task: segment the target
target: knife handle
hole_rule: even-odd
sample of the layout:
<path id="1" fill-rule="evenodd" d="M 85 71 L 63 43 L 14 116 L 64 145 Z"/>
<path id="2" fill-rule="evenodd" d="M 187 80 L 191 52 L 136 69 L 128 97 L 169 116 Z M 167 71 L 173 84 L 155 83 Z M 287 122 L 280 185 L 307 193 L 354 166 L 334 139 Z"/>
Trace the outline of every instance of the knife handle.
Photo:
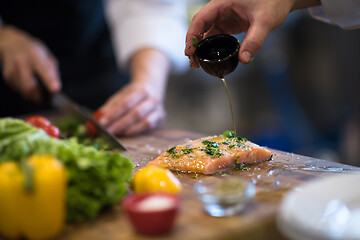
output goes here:
<path id="1" fill-rule="evenodd" d="M 35 78 L 38 84 L 39 90 L 40 88 L 41 99 L 41 103 L 44 104 L 51 104 L 52 94 L 47 88 L 43 82 L 44 81 L 41 81 L 39 77 L 36 74 Z"/>

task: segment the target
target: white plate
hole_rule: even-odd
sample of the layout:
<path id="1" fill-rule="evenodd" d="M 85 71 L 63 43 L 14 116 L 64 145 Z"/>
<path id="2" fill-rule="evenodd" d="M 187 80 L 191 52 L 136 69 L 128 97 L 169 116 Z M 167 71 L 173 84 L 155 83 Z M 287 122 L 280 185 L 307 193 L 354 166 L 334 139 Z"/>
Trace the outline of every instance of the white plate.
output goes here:
<path id="1" fill-rule="evenodd" d="M 277 224 L 281 232 L 286 236 L 292 239 L 298 240 L 311 239 L 360 239 L 360 174 L 339 174 L 339 175 L 328 177 L 302 185 L 288 194 L 284 199 L 280 207 L 279 213 L 277 217 Z"/>

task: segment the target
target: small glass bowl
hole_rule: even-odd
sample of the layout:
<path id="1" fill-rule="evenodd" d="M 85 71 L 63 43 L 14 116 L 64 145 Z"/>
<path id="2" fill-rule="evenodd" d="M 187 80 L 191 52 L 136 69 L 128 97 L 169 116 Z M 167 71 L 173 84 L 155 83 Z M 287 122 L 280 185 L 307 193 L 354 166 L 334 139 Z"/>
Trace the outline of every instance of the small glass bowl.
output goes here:
<path id="1" fill-rule="evenodd" d="M 196 49 L 195 53 L 195 57 L 205 72 L 216 77 L 222 78 L 234 71 L 238 65 L 239 62 L 238 57 L 240 47 L 240 43 L 234 36 L 226 34 L 220 34 L 211 36 L 200 41 Z"/>
<path id="2" fill-rule="evenodd" d="M 145 194 L 131 194 L 125 197 L 122 204 L 123 208 L 126 213 L 136 232 L 144 235 L 155 236 L 164 234 L 170 231 L 175 221 L 176 215 L 177 215 L 180 203 L 179 197 L 177 195 L 164 193 L 149 193 Z"/>
<path id="3" fill-rule="evenodd" d="M 213 178 L 208 178 L 195 183 L 194 189 L 199 199 L 203 202 L 205 211 L 210 215 L 216 217 L 222 217 L 235 215 L 241 212 L 245 207 L 248 201 L 254 196 L 255 192 L 255 185 L 251 183 L 238 178 L 233 177 L 225 178 L 219 178 L 211 177 Z"/>

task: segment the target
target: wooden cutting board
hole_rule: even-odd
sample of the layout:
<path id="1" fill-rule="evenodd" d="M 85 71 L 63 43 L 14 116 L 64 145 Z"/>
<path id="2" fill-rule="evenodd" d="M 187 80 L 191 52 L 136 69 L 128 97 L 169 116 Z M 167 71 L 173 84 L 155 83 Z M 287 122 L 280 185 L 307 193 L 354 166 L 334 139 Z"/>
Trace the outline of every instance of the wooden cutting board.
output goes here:
<path id="1" fill-rule="evenodd" d="M 137 234 L 132 227 L 121 207 L 121 202 L 113 208 L 105 210 L 96 221 L 77 224 L 68 224 L 58 239 L 96 240 L 101 239 L 111 240 L 130 239 L 177 239 L 181 240 L 200 239 L 285 239 L 277 229 L 275 220 L 276 214 L 282 199 L 287 192 L 302 184 L 325 176 L 348 172 L 359 171 L 359 168 L 332 162 L 273 150 L 274 156 L 273 160 L 252 166 L 246 171 L 232 170 L 226 173 L 230 175 L 254 182 L 256 186 L 256 195 L 248 204 L 243 212 L 237 216 L 221 218 L 210 217 L 202 208 L 202 204 L 197 199 L 193 190 L 194 183 L 209 176 L 191 173 L 174 173 L 183 184 L 183 190 L 180 195 L 182 202 L 178 216 L 173 229 L 169 234 L 159 237 L 153 238 Z M 134 172 L 138 170 L 170 147 L 204 136 L 204 135 L 175 130 L 162 129 L 149 134 L 131 138 L 122 138 L 121 140 L 128 150 L 124 154 L 132 158 L 135 166 Z M 223 176 L 215 176 L 220 178 Z"/>

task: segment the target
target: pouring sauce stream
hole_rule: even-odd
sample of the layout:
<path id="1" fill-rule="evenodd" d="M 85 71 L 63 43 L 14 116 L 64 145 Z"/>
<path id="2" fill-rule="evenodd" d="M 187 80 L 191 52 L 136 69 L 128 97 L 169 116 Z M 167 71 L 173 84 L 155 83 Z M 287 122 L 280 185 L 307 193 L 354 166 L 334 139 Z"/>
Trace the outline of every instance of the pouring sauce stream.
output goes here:
<path id="1" fill-rule="evenodd" d="M 234 133 L 236 137 L 236 128 L 235 119 L 234 115 L 233 108 L 232 104 L 229 90 L 226 82 L 225 77 L 222 77 L 221 79 L 223 83 L 226 90 L 226 91 L 228 98 L 230 108 L 231 112 L 232 119 L 234 132 Z"/>

